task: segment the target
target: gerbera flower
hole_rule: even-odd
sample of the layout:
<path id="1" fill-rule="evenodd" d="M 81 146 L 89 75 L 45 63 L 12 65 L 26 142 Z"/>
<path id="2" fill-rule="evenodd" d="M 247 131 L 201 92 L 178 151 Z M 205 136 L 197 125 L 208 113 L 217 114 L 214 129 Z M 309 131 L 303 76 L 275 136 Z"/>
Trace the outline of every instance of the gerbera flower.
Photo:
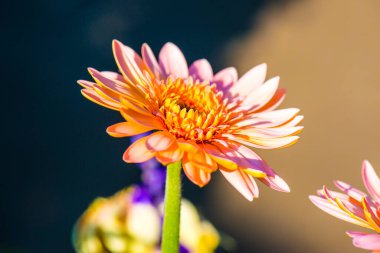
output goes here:
<path id="1" fill-rule="evenodd" d="M 115 40 L 113 44 L 113 53 L 121 74 L 110 72 L 101 72 L 89 67 L 89 71 L 96 83 L 80 80 L 79 84 L 83 86 L 82 94 L 90 100 L 103 106 L 120 112 L 126 121 L 108 127 L 107 132 L 114 137 L 123 137 L 136 135 L 149 131 L 156 131 L 134 142 L 125 152 L 123 156 L 124 161 L 131 163 L 142 163 L 154 157 L 160 162 L 165 165 L 182 160 L 182 166 L 185 173 L 190 180 L 201 187 L 210 181 L 212 173 L 219 169 L 226 179 L 249 200 L 258 197 L 258 189 L 254 179 L 257 178 L 272 188 L 281 191 L 288 192 L 290 187 L 251 149 L 272 149 L 286 147 L 294 143 L 300 138 L 296 134 L 303 128 L 298 125 L 303 117 L 297 115 L 300 110 L 295 108 L 275 110 L 285 98 L 285 89 L 278 89 L 279 77 L 275 77 L 265 82 L 266 65 L 262 64 L 250 70 L 239 79 L 235 67 L 226 68 L 215 74 L 207 60 L 203 59 L 197 60 L 189 68 L 184 56 L 178 47 L 171 43 L 166 43 L 159 53 L 158 62 L 147 43 L 142 46 L 141 57 L 132 49 Z"/>
<path id="2" fill-rule="evenodd" d="M 353 231 L 348 231 L 347 234 L 352 237 L 354 246 L 372 251 L 375 253 L 380 251 L 380 180 L 370 163 L 368 161 L 364 161 L 362 167 L 362 176 L 364 184 L 369 194 L 368 195 L 346 183 L 339 181 L 335 181 L 336 187 L 340 189 L 343 193 L 328 190 L 325 186 L 320 190 L 318 192 L 318 196 L 310 196 L 310 200 L 318 207 L 322 210 L 338 218 L 360 226 L 374 230 L 377 233 L 373 234 Z"/>

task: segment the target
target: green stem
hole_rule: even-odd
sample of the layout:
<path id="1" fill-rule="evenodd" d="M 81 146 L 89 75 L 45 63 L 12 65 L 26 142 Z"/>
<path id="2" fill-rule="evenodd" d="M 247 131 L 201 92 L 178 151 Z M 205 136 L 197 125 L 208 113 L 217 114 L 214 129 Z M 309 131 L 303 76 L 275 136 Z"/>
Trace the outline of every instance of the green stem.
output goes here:
<path id="1" fill-rule="evenodd" d="M 181 191 L 181 161 L 180 161 L 167 165 L 166 180 L 164 210 L 163 233 L 162 238 L 161 253 L 179 253 L 179 239 L 180 217 Z"/>

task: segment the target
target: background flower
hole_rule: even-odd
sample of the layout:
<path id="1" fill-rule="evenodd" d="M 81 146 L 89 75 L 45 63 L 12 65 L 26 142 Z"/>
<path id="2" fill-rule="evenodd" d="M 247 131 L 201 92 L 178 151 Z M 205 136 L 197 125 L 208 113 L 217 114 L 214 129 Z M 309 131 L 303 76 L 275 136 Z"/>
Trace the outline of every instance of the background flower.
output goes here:
<path id="1" fill-rule="evenodd" d="M 141 187 L 136 186 L 127 188 L 117 193 L 109 198 L 97 198 L 84 213 L 78 221 L 75 227 L 73 235 L 73 240 L 75 248 L 78 253 L 104 253 L 108 252 L 113 253 L 160 253 L 161 222 L 162 218 L 162 209 L 146 198 L 141 198 Z M 213 253 L 219 244 L 219 236 L 217 231 L 208 221 L 201 219 L 196 209 L 190 201 L 183 199 L 182 203 L 181 226 L 181 235 L 180 240 L 181 246 L 180 253 Z"/>
<path id="2" fill-rule="evenodd" d="M 353 244 L 357 247 L 370 250 L 374 252 L 380 252 L 380 180 L 370 163 L 364 160 L 362 168 L 362 176 L 364 184 L 369 194 L 368 195 L 346 183 L 341 181 L 335 181 L 335 184 L 343 193 L 328 190 L 324 185 L 323 189 L 318 191 L 318 196 L 310 196 L 310 200 L 318 207 L 324 211 L 338 218 L 366 228 L 374 230 L 378 234 L 370 234 L 361 232 L 351 231 L 347 232 L 348 235 L 353 238 Z"/>

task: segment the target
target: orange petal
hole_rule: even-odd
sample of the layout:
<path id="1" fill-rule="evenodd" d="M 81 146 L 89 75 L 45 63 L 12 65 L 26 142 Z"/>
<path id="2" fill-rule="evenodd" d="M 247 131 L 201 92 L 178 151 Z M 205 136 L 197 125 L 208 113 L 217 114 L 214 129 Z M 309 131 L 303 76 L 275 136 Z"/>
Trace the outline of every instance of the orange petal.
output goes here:
<path id="1" fill-rule="evenodd" d="M 173 135 L 166 131 L 158 131 L 160 132 L 156 132 L 150 135 L 149 136 L 147 140 L 146 145 L 149 150 L 158 152 L 160 151 L 164 151 L 168 150 L 172 146 L 176 139 L 175 138 Z"/>
<path id="2" fill-rule="evenodd" d="M 189 179 L 194 183 L 200 187 L 204 186 L 209 182 L 211 178 L 211 174 L 210 173 L 205 171 L 195 163 L 193 163 L 187 159 L 187 156 L 184 156 L 183 161 L 183 168 L 184 172 Z"/>
<path id="3" fill-rule="evenodd" d="M 226 171 L 220 170 L 224 177 L 242 194 L 247 200 L 251 201 L 255 198 L 258 198 L 259 194 L 259 191 L 257 185 L 252 176 L 249 175 L 243 172 L 243 171 L 239 169 L 232 172 L 228 172 Z"/>
<path id="4" fill-rule="evenodd" d="M 113 137 L 124 137 L 131 136 L 147 132 L 154 129 L 146 127 L 130 122 L 122 122 L 109 126 L 106 131 L 109 135 Z"/>
<path id="5" fill-rule="evenodd" d="M 154 152 L 151 151 L 146 148 L 146 141 L 149 136 L 147 136 L 139 139 L 129 146 L 123 155 L 123 159 L 125 162 L 132 163 L 139 163 L 144 162 L 154 157 Z"/>
<path id="6" fill-rule="evenodd" d="M 176 144 L 172 146 L 172 148 L 166 151 L 156 153 L 156 159 L 164 165 L 166 165 L 181 160 L 184 154 L 184 153 Z"/>
<path id="7" fill-rule="evenodd" d="M 200 150 L 199 146 L 195 143 L 191 141 L 180 139 L 178 139 L 177 142 L 180 148 L 186 152 L 195 153 L 199 151 Z"/>
<path id="8" fill-rule="evenodd" d="M 209 172 L 213 172 L 217 170 L 217 164 L 206 152 L 202 151 L 195 153 L 187 153 L 187 154 L 186 158 L 192 163 L 203 170 Z"/>
<path id="9" fill-rule="evenodd" d="M 165 129 L 164 128 L 162 124 L 156 117 L 152 115 L 142 114 L 129 108 L 122 108 L 121 107 L 120 112 L 125 119 L 129 122 L 134 122 L 138 124 L 142 125 L 146 127 L 161 130 Z"/>

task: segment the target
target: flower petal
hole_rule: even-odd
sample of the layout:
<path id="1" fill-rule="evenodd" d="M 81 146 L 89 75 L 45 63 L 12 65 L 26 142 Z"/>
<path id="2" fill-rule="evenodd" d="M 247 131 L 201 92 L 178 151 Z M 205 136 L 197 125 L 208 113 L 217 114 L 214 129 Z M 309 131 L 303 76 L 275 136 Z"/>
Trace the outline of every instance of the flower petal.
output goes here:
<path id="1" fill-rule="evenodd" d="M 264 128 L 280 126 L 289 122 L 298 114 L 300 110 L 297 108 L 289 108 L 287 109 L 283 109 L 272 111 L 257 113 L 256 113 L 249 117 L 244 118 L 240 121 L 236 123 L 236 126 L 240 127 L 249 126 L 253 126 L 259 128 Z"/>
<path id="2" fill-rule="evenodd" d="M 257 185 L 252 176 L 249 175 L 243 172 L 243 171 L 239 169 L 232 172 L 228 172 L 223 170 L 220 170 L 224 177 L 248 200 L 251 201 L 255 198 L 258 198 L 259 194 L 259 191 Z"/>
<path id="3" fill-rule="evenodd" d="M 185 151 L 186 152 L 195 153 L 199 151 L 200 149 L 198 145 L 194 142 L 182 139 L 177 139 L 177 143 L 181 149 Z"/>
<path id="4" fill-rule="evenodd" d="M 107 78 L 110 79 L 116 80 L 120 82 L 125 82 L 125 80 L 123 76 L 115 72 L 111 71 L 101 71 L 100 73 Z"/>
<path id="5" fill-rule="evenodd" d="M 213 71 L 211 66 L 209 62 L 205 59 L 200 59 L 198 60 L 197 60 L 191 65 L 189 69 L 189 73 L 195 80 L 206 81 L 211 81 L 213 78 Z"/>
<path id="6" fill-rule="evenodd" d="M 233 85 L 229 91 L 233 98 L 236 95 L 244 97 L 252 91 L 259 87 L 264 82 L 266 74 L 267 66 L 265 63 L 259 65 L 255 67 L 250 70 L 239 79 L 235 85 Z"/>
<path id="7" fill-rule="evenodd" d="M 229 159 L 237 164 L 240 168 L 253 170 L 260 171 L 268 175 L 274 175 L 268 168 L 267 164 L 263 160 L 263 159 L 252 150 L 241 144 L 235 142 L 227 141 L 225 147 L 216 144 L 219 148 Z"/>
<path id="8" fill-rule="evenodd" d="M 284 100 L 286 96 L 286 89 L 282 88 L 278 88 L 271 100 L 264 105 L 263 107 L 255 109 L 254 111 L 257 112 L 271 111 L 277 108 Z"/>
<path id="9" fill-rule="evenodd" d="M 365 249 L 368 250 L 380 250 L 380 234 L 370 234 L 361 232 L 349 231 L 347 233 L 352 239 L 353 237 L 353 245 L 359 248 Z"/>
<path id="10" fill-rule="evenodd" d="M 309 196 L 309 198 L 312 202 L 315 205 L 322 210 L 331 215 L 339 219 L 358 225 L 363 227 L 370 228 L 367 224 L 351 217 L 351 216 L 342 210 L 337 206 L 329 202 L 329 200 L 321 198 L 317 196 Z"/>
<path id="11" fill-rule="evenodd" d="M 218 90 L 221 91 L 226 92 L 227 97 L 229 93 L 229 88 L 236 82 L 238 77 L 237 70 L 233 67 L 229 67 L 220 71 L 216 74 L 214 75 L 213 82 L 214 83 L 216 84 Z"/>
<path id="12" fill-rule="evenodd" d="M 209 172 L 213 172 L 217 170 L 217 163 L 204 151 L 200 151 L 196 153 L 187 153 L 186 158 L 188 161 L 205 171 Z"/>
<path id="13" fill-rule="evenodd" d="M 122 122 L 109 126 L 106 131 L 109 135 L 113 137 L 124 137 L 136 135 L 147 132 L 154 129 L 150 128 L 137 124 L 130 122 Z"/>
<path id="14" fill-rule="evenodd" d="M 145 63 L 149 68 L 154 75 L 158 78 L 163 79 L 162 71 L 160 67 L 154 54 L 148 44 L 144 43 L 142 46 L 142 51 L 141 49 L 143 60 Z"/>
<path id="15" fill-rule="evenodd" d="M 236 132 L 236 133 L 249 136 L 249 137 L 254 138 L 278 138 L 296 134 L 300 132 L 303 128 L 302 126 L 297 126 L 295 127 L 289 127 L 269 128 L 252 128 L 240 130 Z"/>
<path id="16" fill-rule="evenodd" d="M 191 162 L 187 157 L 186 154 L 183 158 L 183 168 L 184 172 L 189 179 L 194 183 L 200 187 L 207 185 L 211 178 L 211 173 L 204 170 L 203 170 L 202 166 L 200 166 L 196 163 Z"/>
<path id="17" fill-rule="evenodd" d="M 184 154 L 183 150 L 182 150 L 177 146 L 179 145 L 173 144 L 171 148 L 165 151 L 157 152 L 156 155 L 156 159 L 164 165 L 165 165 L 176 162 L 182 159 L 182 158 Z"/>
<path id="18" fill-rule="evenodd" d="M 350 185 L 344 182 L 337 180 L 333 182 L 336 186 L 338 188 L 342 191 L 348 195 L 352 198 L 359 202 L 361 202 L 363 197 L 367 196 L 366 195 L 366 194 Z"/>
<path id="19" fill-rule="evenodd" d="M 134 87 L 125 83 L 119 81 L 115 79 L 110 79 L 108 75 L 98 71 L 97 70 L 92 68 L 88 68 L 88 70 L 91 75 L 98 84 L 104 89 L 108 89 L 108 90 L 118 94 L 131 100 L 138 101 L 144 100 L 145 99 L 141 92 Z"/>
<path id="20" fill-rule="evenodd" d="M 179 48 L 175 45 L 174 44 L 169 42 L 164 45 L 161 50 L 159 54 L 159 64 L 165 75 L 167 76 L 171 75 L 176 78 L 180 77 L 185 78 L 189 75 L 187 62 L 183 54 Z"/>
<path id="21" fill-rule="evenodd" d="M 266 176 L 268 177 L 259 178 L 259 180 L 269 187 L 275 190 L 282 192 L 290 192 L 290 188 L 286 182 L 281 177 L 276 174 L 273 176 Z"/>
<path id="22" fill-rule="evenodd" d="M 378 176 L 372 166 L 369 162 L 365 160 L 363 163 L 362 168 L 362 175 L 363 181 L 367 190 L 375 201 L 380 202 L 380 180 Z"/>
<path id="23" fill-rule="evenodd" d="M 174 136 L 168 132 L 166 131 L 160 131 L 152 134 L 148 136 L 146 143 L 147 148 L 151 151 L 159 152 L 160 151 L 165 151 L 169 149 L 174 144 L 176 140 Z"/>
<path id="24" fill-rule="evenodd" d="M 154 157 L 154 152 L 151 151 L 147 149 L 146 144 L 147 138 L 150 136 L 146 136 L 138 140 L 129 146 L 123 155 L 123 160 L 128 163 L 139 163 L 144 162 Z"/>
<path id="25" fill-rule="evenodd" d="M 204 144 L 204 149 L 211 157 L 211 158 L 219 164 L 228 169 L 233 170 L 237 169 L 237 167 L 238 167 L 236 163 L 229 159 L 229 157 L 224 154 L 219 148 L 213 145 L 209 144 Z"/>
<path id="26" fill-rule="evenodd" d="M 106 99 L 101 96 L 93 90 L 87 89 L 82 89 L 81 91 L 82 95 L 91 101 L 95 103 L 110 109 L 115 110 L 119 110 L 121 105 L 115 102 L 111 99 Z"/>
<path id="27" fill-rule="evenodd" d="M 163 130 L 164 128 L 162 124 L 156 117 L 152 115 L 142 114 L 133 110 L 129 108 L 120 108 L 120 112 L 127 122 L 134 122 L 141 125 L 145 126 L 145 127 L 154 129 Z"/>
<path id="28" fill-rule="evenodd" d="M 280 78 L 279 77 L 275 77 L 267 81 L 262 85 L 256 89 L 250 92 L 244 100 L 242 104 L 243 106 L 246 105 L 250 105 L 251 107 L 255 107 L 255 111 L 259 110 L 261 108 L 269 102 L 275 94 L 278 87 Z"/>

